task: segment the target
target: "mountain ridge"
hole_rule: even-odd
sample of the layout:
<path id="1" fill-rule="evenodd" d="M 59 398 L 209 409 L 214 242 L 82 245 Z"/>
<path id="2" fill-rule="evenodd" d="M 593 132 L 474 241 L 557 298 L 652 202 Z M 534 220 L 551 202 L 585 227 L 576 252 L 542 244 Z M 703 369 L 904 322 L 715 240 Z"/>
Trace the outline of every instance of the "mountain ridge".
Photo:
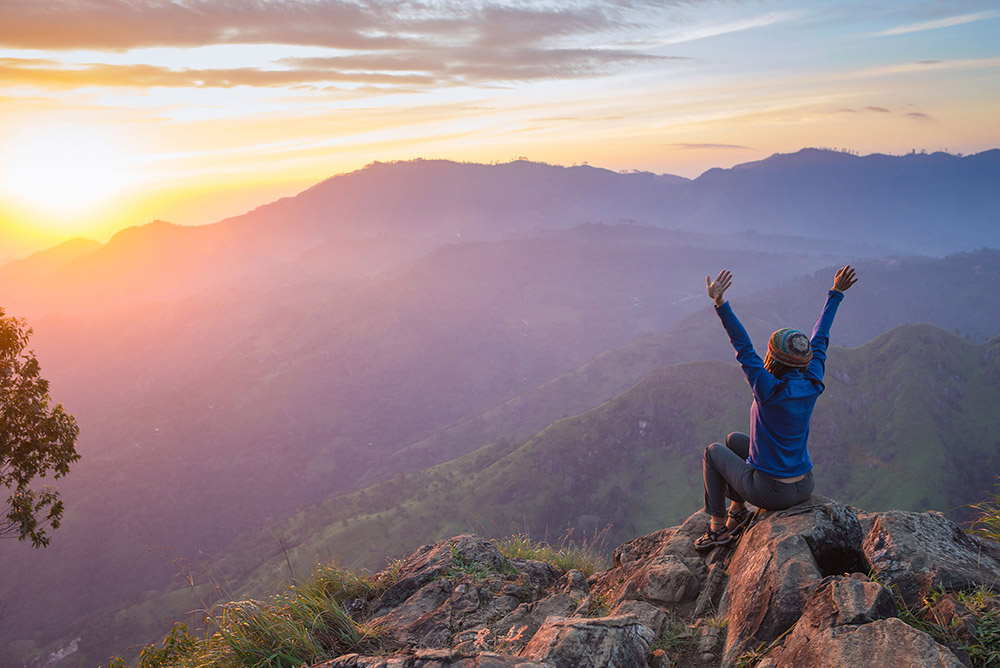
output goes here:
<path id="1" fill-rule="evenodd" d="M 654 227 L 724 234 L 753 230 L 887 246 L 898 252 L 939 255 L 986 246 L 1000 247 L 997 219 L 1000 197 L 992 186 L 1000 179 L 1000 149 L 963 157 L 947 155 L 859 156 L 817 149 L 806 149 L 724 169 L 713 169 L 692 180 L 641 172 L 619 173 L 587 166 L 565 167 L 522 161 L 491 165 L 435 160 L 374 163 L 365 168 L 329 178 L 299 193 L 205 226 L 179 226 L 160 221 L 120 231 L 100 249 L 73 259 L 70 265 L 50 272 L 45 285 L 22 285 L 0 269 L 0 285 L 9 309 L 29 315 L 62 310 L 95 310 L 115 304 L 162 298 L 171 290 L 191 294 L 291 260 L 318 245 L 335 240 L 402 238 L 435 246 L 457 241 L 501 239 L 534 232 L 559 230 L 589 223 L 640 222 Z"/>

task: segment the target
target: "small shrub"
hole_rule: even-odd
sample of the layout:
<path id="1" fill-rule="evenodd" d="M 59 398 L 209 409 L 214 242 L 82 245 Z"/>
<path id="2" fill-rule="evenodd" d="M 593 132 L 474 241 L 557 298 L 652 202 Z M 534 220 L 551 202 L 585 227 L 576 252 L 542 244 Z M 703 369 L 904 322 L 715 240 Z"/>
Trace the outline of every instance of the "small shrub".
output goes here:
<path id="1" fill-rule="evenodd" d="M 476 580 L 497 575 L 516 575 L 517 571 L 510 565 L 505 563 L 499 570 L 486 563 L 466 560 L 458 551 L 457 545 L 451 544 L 452 565 L 443 577 L 459 578 L 470 575 Z"/>
<path id="2" fill-rule="evenodd" d="M 724 615 L 720 615 L 716 613 L 704 619 L 707 626 L 715 628 L 727 628 L 729 623 L 728 618 Z"/>
<path id="3" fill-rule="evenodd" d="M 604 617 L 610 615 L 610 607 L 612 602 L 612 598 L 610 592 L 593 593 L 593 591 L 590 596 L 590 604 L 585 612 L 585 616 L 593 618 L 600 617 Z"/>
<path id="4" fill-rule="evenodd" d="M 767 655 L 771 648 L 762 643 L 756 649 L 744 652 L 736 658 L 736 668 L 752 668 L 760 663 Z"/>
<path id="5" fill-rule="evenodd" d="M 357 575 L 334 564 L 321 567 L 314 572 L 313 576 L 306 586 L 310 589 L 317 589 L 330 596 L 339 603 L 359 598 L 369 601 L 379 597 L 393 584 L 398 581 L 401 564 L 401 560 L 389 560 L 386 570 L 373 574 Z"/>
<path id="6" fill-rule="evenodd" d="M 691 640 L 691 635 L 687 626 L 681 622 L 672 619 L 668 625 L 653 642 L 650 646 L 650 651 L 662 650 L 669 653 L 677 649 L 685 643 Z"/>
<path id="7" fill-rule="evenodd" d="M 341 605 L 345 600 L 359 598 L 370 600 L 378 596 L 398 578 L 398 564 L 390 564 L 390 568 L 376 575 L 358 576 L 336 566 L 319 568 L 311 578 L 264 602 L 247 599 L 216 605 L 207 616 L 209 635 L 201 639 L 191 636 L 183 624 L 177 624 L 159 647 L 149 646 L 141 654 L 136 668 L 201 668 L 209 666 L 220 668 L 300 668 L 356 649 L 375 649 L 379 641 L 379 630 L 352 618 Z M 110 664 L 116 668 L 126 668 L 127 664 L 119 657 Z"/>
<path id="8" fill-rule="evenodd" d="M 496 541 L 497 546 L 503 554 L 509 558 L 531 559 L 549 562 L 563 572 L 574 569 L 578 570 L 588 577 L 607 568 L 607 562 L 603 555 L 604 539 L 611 526 L 607 526 L 590 540 L 585 539 L 579 542 L 573 541 L 570 533 L 564 536 L 556 547 L 540 541 L 533 541 L 527 534 L 518 534 Z"/>
<path id="9" fill-rule="evenodd" d="M 1000 542 L 1000 491 L 990 495 L 984 500 L 969 507 L 978 513 L 972 521 L 969 530 L 972 533 L 996 542 Z"/>
<path id="10" fill-rule="evenodd" d="M 142 650 L 139 659 L 138 668 L 171 668 L 179 665 L 184 658 L 192 654 L 197 645 L 197 639 L 191 636 L 183 623 L 176 623 L 169 634 L 164 638 L 160 647 L 150 646 Z"/>
<path id="11" fill-rule="evenodd" d="M 911 626 L 932 636 L 936 642 L 946 646 L 950 645 L 960 648 L 968 654 L 972 668 L 989 668 L 1000 665 L 1000 611 L 989 605 L 988 600 L 995 596 L 991 587 L 981 586 L 965 592 L 953 592 L 951 596 L 966 607 L 975 620 L 967 629 L 938 623 L 931 610 L 944 594 L 941 590 L 932 591 L 917 608 L 908 608 L 893 585 L 890 589 L 896 599 L 899 610 L 899 618 Z"/>

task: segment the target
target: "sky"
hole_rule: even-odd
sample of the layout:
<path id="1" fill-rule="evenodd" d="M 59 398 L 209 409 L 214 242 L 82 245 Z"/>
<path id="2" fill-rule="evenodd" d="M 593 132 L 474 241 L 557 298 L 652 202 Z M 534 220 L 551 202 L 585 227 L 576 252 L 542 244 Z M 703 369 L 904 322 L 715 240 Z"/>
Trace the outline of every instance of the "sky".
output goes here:
<path id="1" fill-rule="evenodd" d="M 377 161 L 437 158 L 486 163 L 523 158 L 560 165 L 586 164 L 616 170 L 643 170 L 693 177 L 714 166 L 725 167 L 807 147 L 840 148 L 865 154 L 944 150 L 968 154 L 1000 146 L 1000 1 L 824 2 L 761 0 L 619 1 L 553 0 L 0 0 L 0 260 L 8 260 L 77 236 L 104 241 L 121 228 L 161 219 L 184 225 L 206 224 L 298 192 L 326 178 Z"/>

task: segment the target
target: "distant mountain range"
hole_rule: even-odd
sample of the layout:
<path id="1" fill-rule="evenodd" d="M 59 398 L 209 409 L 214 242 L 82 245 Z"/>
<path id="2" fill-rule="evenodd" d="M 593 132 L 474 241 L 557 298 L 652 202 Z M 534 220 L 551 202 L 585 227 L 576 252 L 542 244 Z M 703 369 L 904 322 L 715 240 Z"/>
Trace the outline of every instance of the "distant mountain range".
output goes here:
<path id="1" fill-rule="evenodd" d="M 210 226 L 187 228 L 160 222 L 123 231 L 104 245 L 78 240 L 0 268 L 0 304 L 10 314 L 28 317 L 51 394 L 79 418 L 83 458 L 60 485 L 67 503 L 66 521 L 42 553 L 11 542 L 0 543 L 5 572 L 0 593 L 8 611 L 0 628 L 0 665 L 16 664 L 98 609 L 111 610 L 169 583 L 178 573 L 171 559 L 220 550 L 239 535 L 277 523 L 307 505 L 473 453 L 490 442 L 513 448 L 554 422 L 616 398 L 655 368 L 707 359 L 732 359 L 705 300 L 702 276 L 725 266 L 736 272 L 733 301 L 755 338 L 785 324 L 810 327 L 837 265 L 860 258 L 862 280 L 835 326 L 834 342 L 855 346 L 904 323 L 930 322 L 981 341 L 998 333 L 1000 252 L 984 250 L 937 259 L 885 255 L 892 249 L 921 248 L 932 254 L 999 244 L 994 182 L 1000 150 L 973 156 L 856 157 L 832 152 L 805 151 L 689 180 L 521 162 L 489 166 L 430 161 L 380 164 L 330 179 L 299 195 Z M 91 658 L 130 635 L 118 618 L 119 639 L 85 639 Z M 938 247 L 932 222 L 951 209 L 948 243 Z M 829 224 L 831 201 L 858 216 L 840 226 Z M 938 193 L 910 219 L 908 198 Z M 793 197 L 811 182 L 824 193 Z"/>
<path id="2" fill-rule="evenodd" d="M 333 177 L 297 195 L 211 225 L 183 228 L 162 221 L 121 231 L 101 247 L 76 242 L 57 251 L 44 252 L 0 268 L 0 289 L 6 309 L 25 315 L 101 310 L 138 301 L 173 299 L 292 265 L 314 266 L 321 259 L 324 272 L 283 271 L 280 278 L 294 283 L 311 278 L 350 279 L 371 275 L 444 244 L 478 240 L 494 240 L 594 223 L 633 223 L 672 230 L 724 235 L 746 233 L 801 237 L 850 244 L 861 254 L 897 252 L 937 256 L 1000 244 L 1000 148 L 963 158 L 945 153 L 862 157 L 824 150 L 808 149 L 726 169 L 713 169 L 694 180 L 644 173 L 620 173 L 584 166 L 569 168 L 521 161 L 493 166 L 433 160 L 374 164 L 355 172 Z"/>

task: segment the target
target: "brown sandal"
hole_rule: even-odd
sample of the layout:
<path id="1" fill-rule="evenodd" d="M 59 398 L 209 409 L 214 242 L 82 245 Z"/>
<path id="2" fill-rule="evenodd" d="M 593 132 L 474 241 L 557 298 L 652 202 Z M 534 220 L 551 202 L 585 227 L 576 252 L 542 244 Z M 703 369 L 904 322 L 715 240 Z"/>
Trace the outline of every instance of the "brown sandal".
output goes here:
<path id="1" fill-rule="evenodd" d="M 727 527 L 734 536 L 742 532 L 749 524 L 753 518 L 754 513 L 744 508 L 735 512 L 731 510 L 728 513 L 732 526 L 727 523 Z"/>
<path id="2" fill-rule="evenodd" d="M 701 537 L 694 542 L 695 549 L 700 551 L 709 549 L 716 546 L 726 545 L 732 541 L 734 537 L 730 531 L 725 527 L 713 531 L 710 529 Z"/>

